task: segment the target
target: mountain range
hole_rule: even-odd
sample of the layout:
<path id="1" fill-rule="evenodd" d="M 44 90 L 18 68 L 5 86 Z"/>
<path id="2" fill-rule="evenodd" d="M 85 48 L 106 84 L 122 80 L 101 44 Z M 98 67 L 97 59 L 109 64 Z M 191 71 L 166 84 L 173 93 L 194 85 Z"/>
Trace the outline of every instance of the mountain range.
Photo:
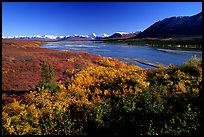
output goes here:
<path id="1" fill-rule="evenodd" d="M 115 33 L 111 35 L 103 34 L 102 36 L 98 36 L 94 33 L 91 34 L 87 36 L 83 35 L 77 35 L 77 34 L 70 36 L 59 36 L 51 35 L 47 35 L 39 36 L 41 35 L 32 36 L 28 37 L 30 36 L 20 36 L 8 37 L 4 37 L 2 38 L 11 39 L 18 39 L 35 40 L 46 40 L 53 41 L 51 40 L 55 41 L 58 40 L 56 41 L 65 40 L 109 40 L 114 39 L 112 40 L 121 39 L 125 39 L 134 37 L 139 33 L 141 32 L 130 32 L 132 33 L 124 32 L 115 32 Z"/>
<path id="2" fill-rule="evenodd" d="M 77 35 L 77 34 L 70 36 L 64 36 L 46 35 L 40 36 L 38 35 L 29 37 L 27 36 L 4 37 L 1 38 L 12 39 L 24 39 L 43 40 L 55 41 L 66 40 L 120 40 L 129 39 L 142 38 L 151 37 L 155 38 L 162 37 L 169 37 L 188 36 L 202 36 L 202 12 L 192 16 L 183 16 L 166 18 L 162 20 L 155 23 L 143 31 L 129 32 L 131 33 L 125 32 L 115 32 L 114 34 L 110 35 L 104 34 L 100 36 L 98 36 L 94 33 L 91 34 L 87 36 L 83 35 Z"/>

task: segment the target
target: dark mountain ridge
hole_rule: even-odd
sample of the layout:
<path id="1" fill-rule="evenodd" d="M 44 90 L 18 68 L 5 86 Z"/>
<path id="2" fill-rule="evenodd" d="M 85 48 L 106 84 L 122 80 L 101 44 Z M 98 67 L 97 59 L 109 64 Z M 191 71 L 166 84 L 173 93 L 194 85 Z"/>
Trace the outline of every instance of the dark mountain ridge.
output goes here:
<path id="1" fill-rule="evenodd" d="M 189 36 L 202 35 L 202 12 L 200 12 L 200 13 L 193 16 L 183 16 L 166 18 L 161 21 L 159 21 L 155 23 L 142 32 L 140 33 L 135 37 L 133 38 L 150 37 L 168 37 L 185 36 Z"/>

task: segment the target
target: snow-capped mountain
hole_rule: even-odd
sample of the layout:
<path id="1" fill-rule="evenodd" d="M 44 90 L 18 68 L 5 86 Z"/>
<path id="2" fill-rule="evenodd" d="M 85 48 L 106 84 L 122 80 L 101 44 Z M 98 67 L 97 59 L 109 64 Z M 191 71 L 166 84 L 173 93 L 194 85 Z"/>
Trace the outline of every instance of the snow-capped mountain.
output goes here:
<path id="1" fill-rule="evenodd" d="M 52 35 L 45 35 L 43 36 L 42 37 L 42 38 L 49 39 L 57 39 L 58 36 Z"/>
<path id="2" fill-rule="evenodd" d="M 136 36 L 136 38 L 143 37 L 165 37 L 180 36 L 184 36 L 189 35 L 187 36 L 194 35 L 202 35 L 202 12 L 199 13 L 199 14 L 192 16 L 183 16 L 166 18 L 161 21 L 159 21 L 155 23 L 142 32 Z"/>
<path id="3" fill-rule="evenodd" d="M 61 39 L 66 37 L 65 36 L 58 36 L 57 39 Z"/>
<path id="4" fill-rule="evenodd" d="M 11 39 L 15 37 L 12 37 L 8 36 L 10 37 L 2 36 L 3 39 Z"/>
<path id="5" fill-rule="evenodd" d="M 28 39 L 30 37 L 26 36 L 14 36 L 15 39 Z"/>
<path id="6" fill-rule="evenodd" d="M 128 32 L 115 32 L 115 34 L 120 34 L 121 35 L 128 34 Z"/>
<path id="7" fill-rule="evenodd" d="M 108 35 L 104 33 L 104 34 L 101 35 L 102 38 L 109 37 L 111 35 Z"/>
<path id="8" fill-rule="evenodd" d="M 32 38 L 42 38 L 42 36 L 38 35 L 34 35 L 36 36 L 32 36 Z"/>
<path id="9" fill-rule="evenodd" d="M 110 39 L 112 38 L 119 39 L 123 39 L 135 36 L 137 34 L 135 33 L 119 32 L 117 32 L 112 35 L 103 34 L 100 36 L 98 36 L 94 33 L 91 34 L 87 36 L 88 35 L 76 35 L 78 34 L 64 36 L 60 35 L 62 36 L 51 35 L 47 35 L 39 36 L 41 35 L 27 36 L 21 36 L 7 37 L 3 37 L 1 38 L 8 39 L 19 39 L 34 40 L 38 40 L 53 41 L 70 40 L 95 40 L 108 39 L 106 38 Z"/>
<path id="10" fill-rule="evenodd" d="M 95 33 L 93 33 L 88 36 L 88 37 L 92 39 L 95 39 L 97 37 Z"/>
<path id="11" fill-rule="evenodd" d="M 103 39 L 127 39 L 135 37 L 135 36 L 141 32 L 138 31 L 136 32 L 130 32 L 132 33 L 124 32 L 116 32 L 112 35 L 105 38 Z"/>

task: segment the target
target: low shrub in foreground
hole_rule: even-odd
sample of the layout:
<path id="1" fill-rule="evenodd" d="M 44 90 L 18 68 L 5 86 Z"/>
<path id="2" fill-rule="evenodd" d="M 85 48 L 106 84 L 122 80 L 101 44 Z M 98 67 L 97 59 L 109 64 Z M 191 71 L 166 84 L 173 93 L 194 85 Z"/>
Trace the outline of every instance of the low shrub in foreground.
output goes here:
<path id="1" fill-rule="evenodd" d="M 202 89 L 202 61 L 196 62 L 192 60 L 180 67 L 172 66 L 168 68 L 161 68 L 154 70 L 144 70 L 136 66 L 122 67 L 118 69 L 111 67 L 97 66 L 99 67 L 89 67 L 82 70 L 75 74 L 71 81 L 67 85 L 57 82 L 58 92 L 50 92 L 48 88 L 43 89 L 39 87 L 41 92 L 34 91 L 29 94 L 30 101 L 26 103 L 14 100 L 14 102 L 2 106 L 2 134 L 7 135 L 17 135 L 21 134 L 26 135 L 48 135 L 52 134 L 61 135 L 123 135 L 131 134 L 138 135 L 200 135 L 202 130 L 202 115 L 201 106 L 202 96 L 200 96 Z"/>

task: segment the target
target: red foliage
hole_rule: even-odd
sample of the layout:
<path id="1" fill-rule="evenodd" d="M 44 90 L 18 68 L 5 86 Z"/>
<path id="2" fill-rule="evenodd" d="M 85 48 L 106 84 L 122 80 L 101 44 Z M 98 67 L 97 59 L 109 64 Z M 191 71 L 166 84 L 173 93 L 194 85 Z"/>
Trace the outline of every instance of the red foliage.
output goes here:
<path id="1" fill-rule="evenodd" d="M 55 76 L 56 80 L 61 80 L 63 84 L 68 78 L 72 76 L 65 74 L 66 70 L 72 70 L 74 69 L 79 70 L 85 67 L 98 65 L 98 61 L 105 57 L 93 55 L 88 53 L 78 53 L 67 51 L 59 51 L 55 50 L 38 48 L 43 41 L 20 40 L 4 40 L 3 38 L 2 43 L 2 89 L 4 92 L 12 90 L 21 92 L 22 91 L 34 89 L 39 82 L 41 78 L 41 70 L 40 61 L 43 59 L 47 60 L 48 63 L 52 63 L 55 72 Z M 117 68 L 125 64 L 110 58 L 110 60 L 115 62 Z M 9 97 L 6 99 L 8 103 L 11 99 Z M 74 59 L 74 61 L 66 61 L 69 59 Z"/>

